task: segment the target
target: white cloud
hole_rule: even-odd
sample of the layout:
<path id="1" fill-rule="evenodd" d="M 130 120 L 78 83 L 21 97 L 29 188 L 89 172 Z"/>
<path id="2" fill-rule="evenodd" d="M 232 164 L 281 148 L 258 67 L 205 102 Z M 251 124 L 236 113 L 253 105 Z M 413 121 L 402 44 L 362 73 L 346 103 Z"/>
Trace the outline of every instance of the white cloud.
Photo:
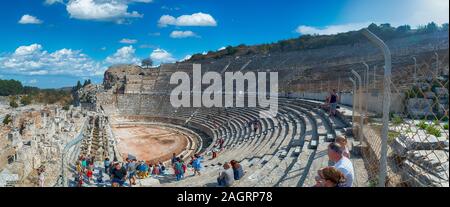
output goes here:
<path id="1" fill-rule="evenodd" d="M 193 56 L 191 55 L 187 55 L 182 59 L 179 61 L 182 62 L 188 60 Z"/>
<path id="2" fill-rule="evenodd" d="M 209 14 L 207 14 L 199 12 L 191 15 L 183 15 L 176 18 L 172 16 L 168 15 L 164 15 L 159 18 L 158 25 L 161 27 L 165 27 L 169 25 L 180 26 L 217 26 L 217 23 L 215 19 Z"/>
<path id="3" fill-rule="evenodd" d="M 42 20 L 41 20 L 36 17 L 32 16 L 28 14 L 26 14 L 22 16 L 18 23 L 23 24 L 42 24 Z"/>
<path id="4" fill-rule="evenodd" d="M 117 23 L 124 23 L 126 18 L 138 18 L 144 16 L 135 11 L 128 12 L 128 4 L 135 2 L 148 3 L 152 1 L 127 0 L 129 1 L 119 0 L 70 0 L 67 4 L 66 8 L 71 18 L 79 19 L 84 20 L 109 21 L 113 21 Z"/>
<path id="5" fill-rule="evenodd" d="M 220 51 L 226 49 L 226 47 L 225 48 L 224 46 L 220 48 L 216 51 Z"/>
<path id="6" fill-rule="evenodd" d="M 178 38 L 178 39 L 182 38 L 195 37 L 200 37 L 193 32 L 191 31 L 173 31 L 170 35 L 171 38 Z"/>
<path id="7" fill-rule="evenodd" d="M 64 3 L 63 0 L 45 0 L 44 4 L 48 5 L 52 5 L 56 3 Z"/>
<path id="8" fill-rule="evenodd" d="M 304 35 L 308 34 L 312 35 L 316 34 L 321 35 L 328 35 L 341 33 L 350 31 L 354 31 L 359 30 L 368 26 L 371 23 L 351 23 L 349 24 L 335 25 L 331 25 L 323 27 L 316 27 L 304 25 L 300 25 L 296 30 L 296 32 Z"/>
<path id="9" fill-rule="evenodd" d="M 150 54 L 150 58 L 154 61 L 158 63 L 170 63 L 175 61 L 175 59 L 172 55 L 172 54 L 163 49 L 157 48 L 159 49 L 152 50 L 154 51 Z"/>
<path id="10" fill-rule="evenodd" d="M 38 44 L 33 44 L 31 45 L 18 47 L 12 54 L 5 54 L 0 57 L 0 71 L 11 74 L 30 75 L 45 75 L 50 74 L 55 75 L 88 76 L 95 75 L 103 72 L 105 68 L 99 63 L 93 60 L 79 50 L 68 49 L 64 48 L 53 52 L 49 52 L 43 49 L 42 45 Z"/>
<path id="11" fill-rule="evenodd" d="M 38 81 L 36 79 L 32 79 L 32 80 L 27 81 L 27 83 L 33 85 L 37 83 Z"/>
<path id="12" fill-rule="evenodd" d="M 118 42 L 125 44 L 134 44 L 138 42 L 136 39 L 131 39 L 125 38 L 121 40 Z"/>
<path id="13" fill-rule="evenodd" d="M 119 49 L 112 55 L 107 57 L 104 61 L 108 64 L 135 64 L 139 63 L 140 60 L 135 56 L 135 49 L 130 45 L 131 46 L 126 46 Z"/>

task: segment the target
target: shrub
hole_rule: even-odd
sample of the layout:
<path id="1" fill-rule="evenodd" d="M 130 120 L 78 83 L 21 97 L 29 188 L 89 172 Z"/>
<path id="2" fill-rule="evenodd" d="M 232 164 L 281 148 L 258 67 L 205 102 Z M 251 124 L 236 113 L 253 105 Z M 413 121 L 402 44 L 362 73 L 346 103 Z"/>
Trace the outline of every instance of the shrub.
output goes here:
<path id="1" fill-rule="evenodd" d="M 401 117 L 397 116 L 394 116 L 392 120 L 393 124 L 395 125 L 399 125 L 403 123 L 404 123 L 404 121 Z"/>
<path id="2" fill-rule="evenodd" d="M 64 105 L 62 109 L 66 111 L 68 111 L 70 109 L 70 105 L 65 105 L 65 107 Z"/>
<path id="3" fill-rule="evenodd" d="M 23 105 L 27 105 L 31 104 L 32 100 L 31 96 L 29 95 L 25 95 L 27 96 L 22 96 L 21 100 L 20 98 L 20 103 Z"/>
<path id="4" fill-rule="evenodd" d="M 428 134 L 435 135 L 433 136 L 440 137 L 441 135 L 441 131 L 437 128 L 433 126 L 428 126 L 426 130 Z"/>
<path id="5" fill-rule="evenodd" d="M 445 123 L 443 127 L 445 130 L 449 130 L 449 124 L 447 123 L 446 124 Z"/>
<path id="6" fill-rule="evenodd" d="M 4 117 L 3 122 L 4 123 L 2 124 L 7 125 L 11 122 L 12 122 L 12 119 L 10 114 L 8 114 Z"/>
<path id="7" fill-rule="evenodd" d="M 18 106 L 17 102 L 15 100 L 11 100 L 9 104 L 12 108 L 17 108 Z"/>
<path id="8" fill-rule="evenodd" d="M 425 123 L 425 121 L 421 121 L 420 123 L 415 126 L 419 127 L 421 129 L 426 130 L 428 128 L 428 124 Z"/>

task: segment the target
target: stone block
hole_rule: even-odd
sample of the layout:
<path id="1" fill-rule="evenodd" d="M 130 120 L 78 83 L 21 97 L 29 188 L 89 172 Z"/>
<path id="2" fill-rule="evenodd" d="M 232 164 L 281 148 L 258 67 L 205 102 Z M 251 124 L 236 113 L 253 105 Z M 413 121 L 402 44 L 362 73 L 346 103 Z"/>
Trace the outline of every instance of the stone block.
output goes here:
<path id="1" fill-rule="evenodd" d="M 428 116 L 433 114 L 433 101 L 429 99 L 419 98 L 413 98 L 407 100 L 407 109 L 408 115 L 414 118 L 415 117 L 419 117 Z"/>
<path id="2" fill-rule="evenodd" d="M 415 132 L 411 132 L 402 134 L 397 138 L 393 141 L 392 147 L 395 153 L 401 157 L 405 157 L 407 152 L 410 150 L 442 150 L 449 145 L 447 138 L 443 137 L 438 138 L 432 135 L 428 134 L 423 130 L 418 130 Z"/>

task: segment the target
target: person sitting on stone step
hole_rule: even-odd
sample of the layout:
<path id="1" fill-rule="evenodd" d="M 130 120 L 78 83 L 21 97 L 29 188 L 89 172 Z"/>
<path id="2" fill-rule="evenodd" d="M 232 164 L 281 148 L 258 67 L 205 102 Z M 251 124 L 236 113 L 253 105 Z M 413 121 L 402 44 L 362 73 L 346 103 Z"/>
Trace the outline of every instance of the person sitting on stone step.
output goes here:
<path id="1" fill-rule="evenodd" d="M 233 185 L 234 181 L 234 174 L 232 169 L 228 163 L 224 163 L 226 164 L 223 164 L 223 170 L 219 173 L 219 177 L 217 179 L 218 186 L 227 187 L 229 187 Z"/>
<path id="2" fill-rule="evenodd" d="M 313 187 L 341 187 L 339 186 L 345 183 L 345 177 L 343 173 L 334 167 L 330 166 L 318 170 L 318 174 L 316 177 L 316 183 Z"/>
<path id="3" fill-rule="evenodd" d="M 235 180 L 239 180 L 244 176 L 244 172 L 243 167 L 235 160 L 231 160 L 233 161 L 230 161 L 231 166 L 232 166 L 234 177 Z"/>

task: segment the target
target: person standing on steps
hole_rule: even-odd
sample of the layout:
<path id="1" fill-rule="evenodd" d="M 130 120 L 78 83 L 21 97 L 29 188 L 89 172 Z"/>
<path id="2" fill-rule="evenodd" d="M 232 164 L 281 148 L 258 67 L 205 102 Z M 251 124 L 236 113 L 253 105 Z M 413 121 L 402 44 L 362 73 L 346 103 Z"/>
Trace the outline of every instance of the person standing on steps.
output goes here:
<path id="1" fill-rule="evenodd" d="M 110 168 L 111 163 L 108 157 L 106 157 L 104 161 L 105 174 L 106 173 L 108 173 L 108 169 Z"/>
<path id="2" fill-rule="evenodd" d="M 330 93 L 328 100 L 329 110 L 329 115 L 331 116 L 335 116 L 336 114 L 337 104 L 339 100 L 339 96 L 337 94 L 336 89 L 333 89 Z"/>
<path id="3" fill-rule="evenodd" d="M 194 176 L 198 174 L 199 176 L 201 175 L 200 171 L 202 167 L 201 162 L 203 161 L 203 157 L 197 154 L 196 155 L 195 153 L 194 158 L 192 162 L 192 166 L 194 170 Z"/>
<path id="4" fill-rule="evenodd" d="M 180 181 L 182 179 L 183 173 L 183 169 L 182 165 L 183 165 L 180 158 L 176 158 L 175 164 L 173 165 L 176 178 L 177 181 Z"/>
<path id="5" fill-rule="evenodd" d="M 129 177 L 130 186 L 132 185 L 136 185 L 136 161 L 138 160 L 134 159 L 131 159 L 133 160 L 130 160 L 127 166 L 127 169 Z"/>

